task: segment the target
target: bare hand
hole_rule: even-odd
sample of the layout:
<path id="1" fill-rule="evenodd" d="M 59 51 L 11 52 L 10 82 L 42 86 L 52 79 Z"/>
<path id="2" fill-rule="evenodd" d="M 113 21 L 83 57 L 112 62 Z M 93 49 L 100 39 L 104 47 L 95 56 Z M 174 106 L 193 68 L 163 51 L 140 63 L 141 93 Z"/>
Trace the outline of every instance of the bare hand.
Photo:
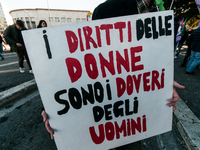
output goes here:
<path id="1" fill-rule="evenodd" d="M 175 88 L 173 88 L 173 98 L 170 100 L 169 101 L 168 105 L 169 107 L 173 106 L 173 111 L 175 111 L 175 105 L 178 100 L 179 100 L 179 96 Z M 186 87 L 184 86 L 183 86 L 178 83 L 174 81 L 173 84 L 173 86 L 178 88 L 183 89 Z"/>
<path id="2" fill-rule="evenodd" d="M 54 139 L 53 135 L 54 133 L 54 131 L 50 126 L 47 113 L 43 110 L 41 114 L 43 118 L 44 123 L 45 121 L 45 126 L 47 130 L 50 134 L 51 135 L 51 139 Z"/>
<path id="3" fill-rule="evenodd" d="M 16 44 L 18 47 L 22 47 L 23 45 L 19 43 L 17 43 Z"/>

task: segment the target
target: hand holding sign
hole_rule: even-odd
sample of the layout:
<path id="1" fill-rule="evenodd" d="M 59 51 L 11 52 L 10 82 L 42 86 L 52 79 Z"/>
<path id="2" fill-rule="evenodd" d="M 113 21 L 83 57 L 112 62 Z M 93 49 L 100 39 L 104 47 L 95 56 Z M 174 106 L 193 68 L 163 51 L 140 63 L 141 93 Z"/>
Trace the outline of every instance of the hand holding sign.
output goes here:
<path id="1" fill-rule="evenodd" d="M 173 19 L 172 12 L 163 12 L 121 17 L 77 24 L 77 26 L 72 25 L 65 25 L 56 27 L 46 28 L 48 35 L 48 40 L 51 47 L 52 58 L 48 59 L 47 54 L 47 50 L 43 35 L 43 29 L 32 30 L 23 32 L 23 36 L 33 67 L 34 73 L 45 109 L 48 113 L 48 117 L 45 112 L 42 113 L 47 131 L 51 134 L 52 138 L 54 133 L 53 129 L 57 129 L 54 136 L 58 149 L 66 150 L 68 148 L 75 150 L 81 149 L 86 150 L 97 149 L 95 150 L 109 149 L 157 135 L 171 130 L 172 118 L 172 111 L 167 105 L 167 101 L 171 96 L 174 91 L 172 102 L 169 106 L 173 106 L 178 99 L 178 95 L 172 87 L 173 83 Z M 101 115 L 100 119 L 95 121 L 97 114 Z M 59 38 L 59 43 L 54 40 Z M 47 120 L 49 115 L 52 120 Z M 164 46 L 163 48 L 164 43 L 171 43 Z M 65 111 L 60 113 L 60 109 Z M 141 29 L 137 24 L 140 23 Z M 74 60 L 71 64 L 70 60 Z"/>
<path id="2" fill-rule="evenodd" d="M 43 110 L 41 114 L 43 118 L 43 120 L 45 123 L 46 130 L 51 134 L 51 139 L 54 139 L 53 134 L 54 136 L 54 131 L 50 126 L 48 119 L 48 117 L 47 113 Z M 170 101 L 169 99 L 169 103 L 168 105 L 169 107 L 173 106 L 173 111 L 175 111 L 175 105 L 178 100 L 179 100 L 179 96 L 175 88 L 173 88 L 173 97 Z M 174 80 L 173 86 L 178 88 L 183 89 L 186 87 L 181 85 L 180 84 L 175 81 Z"/>
<path id="3" fill-rule="evenodd" d="M 54 134 L 54 130 L 51 128 L 49 123 L 48 116 L 44 110 L 43 110 L 41 114 L 43 118 L 44 123 L 45 121 L 45 126 L 47 130 L 51 135 L 51 139 L 54 139 L 53 134 Z"/>
<path id="4" fill-rule="evenodd" d="M 173 97 L 170 101 L 169 99 L 169 104 L 168 105 L 169 107 L 173 106 L 173 111 L 175 111 L 175 105 L 178 100 L 179 100 L 179 96 L 178 93 L 177 93 L 175 88 L 173 88 Z M 183 89 L 186 87 L 181 85 L 180 84 L 175 81 L 174 80 L 173 86 L 178 88 Z"/>

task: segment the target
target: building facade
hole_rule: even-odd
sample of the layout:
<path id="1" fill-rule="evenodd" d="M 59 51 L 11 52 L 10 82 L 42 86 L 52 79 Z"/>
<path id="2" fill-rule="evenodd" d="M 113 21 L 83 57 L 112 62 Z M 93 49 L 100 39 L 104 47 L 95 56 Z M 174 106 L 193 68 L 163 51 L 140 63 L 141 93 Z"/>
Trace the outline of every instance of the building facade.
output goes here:
<path id="1" fill-rule="evenodd" d="M 5 15 L 2 4 L 0 1 L 0 34 L 3 34 L 4 31 L 7 27 L 8 26 L 7 23 Z"/>
<path id="2" fill-rule="evenodd" d="M 20 20 L 22 20 L 25 24 L 26 28 L 30 29 L 35 28 L 36 28 L 39 23 L 40 20 L 44 20 L 46 21 L 48 26 L 62 25 L 65 24 L 82 22 L 87 21 L 87 15 L 89 11 L 75 10 L 54 9 L 47 9 L 38 8 L 34 9 L 18 9 L 10 11 L 10 13 L 12 17 L 14 22 L 19 19 Z"/>

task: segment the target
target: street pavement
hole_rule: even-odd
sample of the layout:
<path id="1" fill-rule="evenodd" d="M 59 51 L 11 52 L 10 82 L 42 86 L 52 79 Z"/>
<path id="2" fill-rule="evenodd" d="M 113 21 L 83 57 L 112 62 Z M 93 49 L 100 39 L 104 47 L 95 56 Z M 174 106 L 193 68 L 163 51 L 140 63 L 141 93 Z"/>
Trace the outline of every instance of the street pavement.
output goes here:
<path id="1" fill-rule="evenodd" d="M 192 76 L 185 75 L 186 67 L 180 67 L 180 66 L 182 63 L 184 57 L 183 57 L 185 53 L 187 48 L 186 48 L 182 50 L 181 55 L 179 55 L 179 57 L 174 60 L 174 77 L 175 81 L 176 81 L 181 84 L 185 86 L 186 88 L 183 90 L 177 89 L 179 95 L 182 99 L 192 111 L 198 118 L 199 120 L 200 118 L 200 68 L 197 68 L 194 70 L 195 74 L 196 75 Z"/>
<path id="2" fill-rule="evenodd" d="M 22 73 L 19 72 L 18 61 L 18 60 L 17 56 L 15 52 L 11 52 L 8 50 L 6 51 L 4 51 L 3 56 L 5 56 L 5 60 L 1 61 L 0 59 L 0 92 L 7 90 L 20 84 L 31 80 L 34 79 L 34 76 L 28 72 L 28 67 L 26 62 L 24 62 L 24 67 L 26 72 L 22 74 Z"/>
<path id="3" fill-rule="evenodd" d="M 176 110 L 174 113 L 174 122 L 178 129 L 187 146 L 187 149 L 196 150 L 200 150 L 200 111 L 199 107 L 200 105 L 200 93 L 199 95 L 200 87 L 200 69 L 198 68 L 194 70 L 196 76 L 185 76 L 185 67 L 180 67 L 184 57 L 187 47 L 183 47 L 183 48 L 178 58 L 174 59 L 174 80 L 186 87 L 185 89 L 177 89 L 178 92 L 181 99 L 178 102 L 176 106 Z M 9 59 L 13 59 L 12 62 L 17 62 L 16 53 L 12 53 L 8 52 L 3 53 L 6 59 L 4 61 L 0 61 L 0 107 L 2 107 L 9 103 L 9 101 L 12 101 L 18 98 L 13 96 L 17 94 L 19 98 L 20 97 L 19 93 L 23 93 L 21 96 L 32 91 L 37 88 L 34 79 L 34 75 L 27 72 L 23 74 L 19 73 L 18 64 L 6 65 L 8 60 Z M 1 101 L 7 99 L 7 103 L 1 103 Z M 28 68 L 26 64 L 25 62 L 25 68 Z M 9 95 L 10 92 L 13 95 Z"/>
<path id="4" fill-rule="evenodd" d="M 188 149 L 195 150 L 200 150 L 200 108 L 200 78 L 200 69 L 199 67 L 194 70 L 195 74 L 196 75 L 192 76 L 185 75 L 186 67 L 180 67 L 184 58 L 187 48 L 186 46 L 183 46 L 181 53 L 178 58 L 177 57 L 174 61 L 174 80 L 181 84 L 185 86 L 185 89 L 176 89 L 179 94 L 180 98 L 181 98 L 176 105 L 176 110 L 174 113 L 174 121 L 175 121 L 178 128 L 181 133 L 183 138 L 185 141 L 188 148 Z"/>

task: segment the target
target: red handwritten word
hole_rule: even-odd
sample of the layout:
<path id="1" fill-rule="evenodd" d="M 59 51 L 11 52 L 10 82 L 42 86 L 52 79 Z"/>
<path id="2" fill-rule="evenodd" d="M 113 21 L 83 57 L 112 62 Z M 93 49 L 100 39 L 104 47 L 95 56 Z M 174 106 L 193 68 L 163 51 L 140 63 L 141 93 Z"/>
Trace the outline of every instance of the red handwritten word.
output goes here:
<path id="1" fill-rule="evenodd" d="M 157 87 L 159 91 L 159 89 L 164 88 L 164 73 L 165 69 L 162 69 L 162 73 L 161 74 L 156 70 L 151 71 L 153 72 L 146 72 L 142 74 L 136 75 L 128 75 L 125 80 L 121 78 L 120 77 L 116 78 L 117 92 L 117 96 L 120 97 L 124 94 L 125 91 L 127 91 L 127 94 L 130 95 L 133 93 L 134 89 L 134 85 L 135 85 L 135 89 L 138 94 L 139 92 L 140 87 L 141 83 L 141 80 L 143 80 L 143 91 L 147 92 L 151 90 L 152 91 L 154 91 L 156 86 Z M 159 79 L 160 77 L 160 81 Z"/>
<path id="2" fill-rule="evenodd" d="M 120 133 L 124 133 L 121 136 L 125 137 L 128 136 L 135 135 L 137 130 L 140 134 L 142 132 L 146 132 L 147 130 L 146 120 L 146 116 L 144 115 L 142 118 L 140 117 L 137 118 L 137 121 L 136 121 L 133 119 L 122 120 L 121 126 L 115 121 L 114 123 L 110 122 L 108 122 L 104 125 L 105 124 L 100 124 L 98 127 L 99 132 L 98 130 L 99 135 L 97 135 L 95 131 L 95 127 L 93 126 L 89 128 L 89 130 L 92 140 L 95 144 L 102 144 L 100 143 L 104 142 L 105 138 L 109 141 L 111 141 L 115 139 L 113 138 L 120 139 L 120 134 Z"/>
<path id="3" fill-rule="evenodd" d="M 145 69 L 144 68 L 143 64 L 137 65 L 135 64 L 141 61 L 141 57 L 139 56 L 135 56 L 136 53 L 138 53 L 142 52 L 142 47 L 140 46 L 136 47 L 131 47 L 130 50 L 130 56 L 131 62 L 129 62 L 128 50 L 126 49 L 124 49 L 124 54 L 125 58 L 123 58 L 117 50 L 115 53 L 116 57 L 116 61 L 114 61 L 114 53 L 115 52 L 111 51 L 108 53 L 109 57 L 109 61 L 108 59 L 107 61 L 101 53 L 99 53 L 100 66 L 103 79 L 104 78 L 107 76 L 106 73 L 105 68 L 107 68 L 111 75 L 115 75 L 117 71 L 118 75 L 122 73 L 121 67 L 123 66 L 126 71 L 129 72 L 130 72 L 130 68 L 132 72 L 133 72 Z M 82 75 L 82 71 L 83 67 L 85 67 L 88 77 L 92 79 L 96 79 L 99 75 L 99 71 L 97 66 L 97 62 L 93 54 L 89 53 L 84 56 L 84 65 L 81 64 L 78 59 L 69 57 L 65 60 L 69 75 L 72 83 L 78 80 Z M 116 63 L 117 69 L 115 71 L 114 63 Z"/>
<path id="4" fill-rule="evenodd" d="M 103 24 L 99 26 L 95 26 L 96 36 L 97 41 L 96 43 L 94 37 L 92 37 L 93 30 L 92 27 L 88 26 L 83 27 L 82 29 L 84 34 L 85 44 L 85 48 L 84 48 L 82 35 L 81 32 L 81 28 L 78 28 L 78 37 L 73 31 L 69 30 L 65 31 L 66 36 L 69 48 L 70 53 L 74 53 L 78 48 L 78 44 L 80 46 L 80 50 L 82 51 L 91 49 L 90 43 L 92 44 L 93 48 L 102 47 L 101 35 L 101 31 L 105 31 L 106 39 L 106 43 L 107 45 L 111 45 L 111 43 L 110 30 L 115 29 L 119 31 L 119 39 L 122 44 L 124 38 L 123 35 L 123 29 L 125 29 L 127 25 L 128 41 L 129 42 L 133 41 L 132 40 L 131 27 L 131 23 L 129 20 L 128 23 L 124 22 L 117 22 L 113 24 Z"/>

